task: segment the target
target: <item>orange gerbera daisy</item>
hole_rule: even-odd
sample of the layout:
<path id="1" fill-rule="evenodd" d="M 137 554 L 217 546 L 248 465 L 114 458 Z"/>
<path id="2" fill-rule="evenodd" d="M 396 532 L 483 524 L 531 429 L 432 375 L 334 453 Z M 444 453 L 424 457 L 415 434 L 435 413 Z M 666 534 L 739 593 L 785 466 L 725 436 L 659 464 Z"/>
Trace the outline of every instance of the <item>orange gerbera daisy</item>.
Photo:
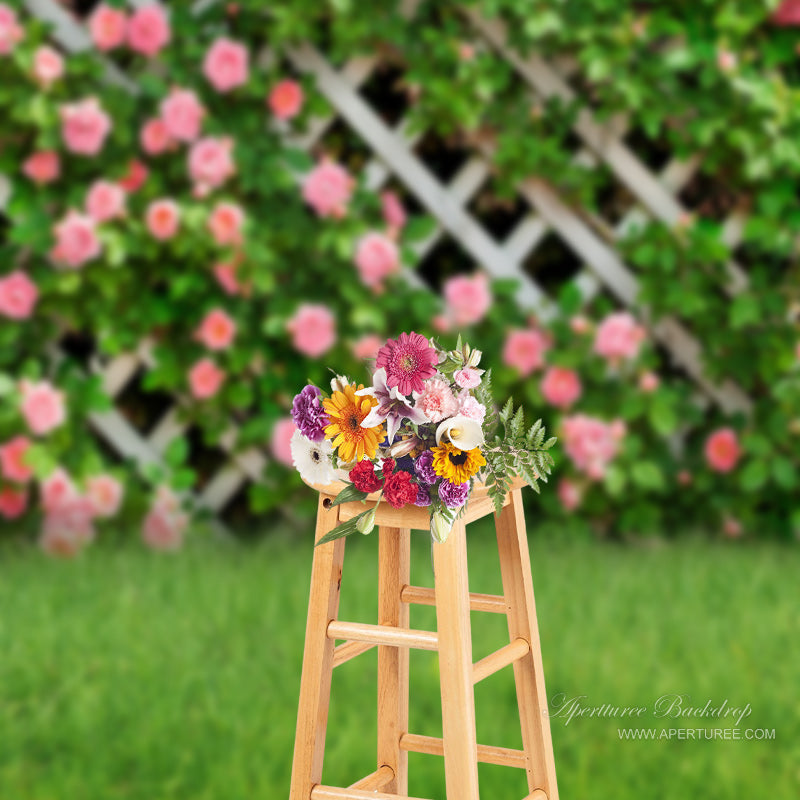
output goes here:
<path id="1" fill-rule="evenodd" d="M 361 422 L 366 418 L 372 408 L 378 401 L 374 396 L 356 396 L 355 392 L 364 389 L 363 385 L 346 385 L 343 391 L 334 391 L 331 398 L 323 400 L 323 406 L 330 419 L 330 423 L 324 427 L 325 438 L 332 439 L 332 447 L 337 448 L 340 461 L 349 462 L 362 459 L 365 455 L 371 459 L 375 457 L 378 445 L 384 439 L 384 424 L 367 428 L 361 426 Z"/>

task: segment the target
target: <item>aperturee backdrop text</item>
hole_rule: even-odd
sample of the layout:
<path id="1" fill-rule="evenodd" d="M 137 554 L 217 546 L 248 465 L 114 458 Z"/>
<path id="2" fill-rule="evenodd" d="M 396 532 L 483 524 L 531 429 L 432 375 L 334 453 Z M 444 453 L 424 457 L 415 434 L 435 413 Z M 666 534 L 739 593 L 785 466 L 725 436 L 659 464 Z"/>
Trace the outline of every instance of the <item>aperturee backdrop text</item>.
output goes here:
<path id="1" fill-rule="evenodd" d="M 479 368 L 482 353 L 459 340 L 455 350 L 444 351 L 434 341 L 412 331 L 389 341 L 378 351 L 371 385 L 355 384 L 339 374 L 331 382 L 331 394 L 310 383 L 294 398 L 292 415 L 297 428 L 292 440 L 292 460 L 306 483 L 324 486 L 338 479 L 349 483 L 336 497 L 335 503 L 363 500 L 374 491 L 393 508 L 414 505 L 430 508 L 431 536 L 440 543 L 447 538 L 454 522 L 466 507 L 476 478 L 485 484 L 499 512 L 513 477 L 519 475 L 538 492 L 538 480 L 547 481 L 553 461 L 549 452 L 556 438 L 545 439 L 545 430 L 540 419 L 525 433 L 522 408 L 515 411 L 510 398 L 498 414 L 491 394 L 491 373 Z M 375 508 L 371 508 L 332 530 L 318 544 L 356 532 L 369 533 L 374 526 Z M 498 422 L 503 422 L 503 436 L 497 434 Z"/>

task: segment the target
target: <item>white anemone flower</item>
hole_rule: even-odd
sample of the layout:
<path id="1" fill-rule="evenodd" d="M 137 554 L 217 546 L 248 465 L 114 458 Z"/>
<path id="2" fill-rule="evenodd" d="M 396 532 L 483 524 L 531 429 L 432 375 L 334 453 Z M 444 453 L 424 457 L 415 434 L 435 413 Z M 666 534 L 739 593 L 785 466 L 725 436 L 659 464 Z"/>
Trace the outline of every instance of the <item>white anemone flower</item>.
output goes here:
<path id="1" fill-rule="evenodd" d="M 333 452 L 332 445 L 328 439 L 318 443 L 312 441 L 303 435 L 300 431 L 296 430 L 292 436 L 290 444 L 293 463 L 305 482 L 324 486 L 335 480 L 336 476 L 332 464 L 331 457 Z"/>
<path id="2" fill-rule="evenodd" d="M 457 448 L 463 451 L 471 450 L 485 443 L 482 427 L 478 422 L 463 415 L 457 415 L 441 422 L 436 431 L 436 442 L 439 446 L 444 437 Z"/>

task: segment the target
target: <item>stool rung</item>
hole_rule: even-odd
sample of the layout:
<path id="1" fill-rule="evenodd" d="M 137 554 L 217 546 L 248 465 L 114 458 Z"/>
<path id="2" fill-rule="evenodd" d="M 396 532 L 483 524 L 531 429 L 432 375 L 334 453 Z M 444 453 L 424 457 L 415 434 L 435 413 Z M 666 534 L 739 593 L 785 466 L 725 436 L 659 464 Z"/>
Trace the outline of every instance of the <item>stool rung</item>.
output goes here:
<path id="1" fill-rule="evenodd" d="M 548 796 L 544 790 L 540 789 L 536 789 L 523 800 L 548 800 Z"/>
<path id="2" fill-rule="evenodd" d="M 515 640 L 486 657 L 477 662 L 473 666 L 473 683 L 477 683 L 509 665 L 526 656 L 530 650 L 530 646 L 527 640 L 517 637 Z"/>
<path id="3" fill-rule="evenodd" d="M 470 610 L 506 614 L 507 610 L 506 602 L 504 596 L 476 593 L 470 593 Z M 406 603 L 421 605 L 435 606 L 435 591 L 431 588 L 406 585 L 401 592 L 401 600 Z"/>
<path id="4" fill-rule="evenodd" d="M 394 771 L 389 765 L 382 765 L 379 769 L 353 784 L 348 788 L 358 790 L 375 792 L 384 788 L 396 776 Z"/>
<path id="5" fill-rule="evenodd" d="M 311 792 L 311 800 L 422 800 L 419 798 L 411 798 L 406 795 L 401 796 L 394 794 L 378 793 L 370 791 L 363 791 L 350 788 L 342 788 L 320 785 L 316 785 Z"/>
<path id="6" fill-rule="evenodd" d="M 349 641 L 334 648 L 334 653 L 333 668 L 337 667 L 345 663 L 359 655 L 372 649 L 376 646 L 370 643 Z"/>
<path id="7" fill-rule="evenodd" d="M 329 623 L 327 629 L 327 638 L 332 639 L 349 640 L 374 644 L 429 650 L 438 650 L 438 635 L 434 632 L 387 626 L 373 625 L 334 620 Z"/>
<path id="8" fill-rule="evenodd" d="M 478 762 L 526 769 L 526 756 L 525 751 L 478 744 Z M 444 756 L 443 742 L 442 738 L 405 733 L 400 737 L 400 748 L 405 751 Z"/>

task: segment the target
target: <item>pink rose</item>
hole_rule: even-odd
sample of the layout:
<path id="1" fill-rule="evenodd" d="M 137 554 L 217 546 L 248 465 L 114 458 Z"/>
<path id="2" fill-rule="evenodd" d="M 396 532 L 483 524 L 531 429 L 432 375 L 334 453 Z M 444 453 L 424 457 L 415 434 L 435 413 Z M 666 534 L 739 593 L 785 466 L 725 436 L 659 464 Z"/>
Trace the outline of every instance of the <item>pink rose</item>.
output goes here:
<path id="1" fill-rule="evenodd" d="M 32 70 L 34 79 L 44 88 L 47 88 L 62 77 L 64 72 L 64 61 L 59 52 L 47 45 L 38 47 L 36 51 L 35 50 Z"/>
<path id="2" fill-rule="evenodd" d="M 453 377 L 456 384 L 463 389 L 470 389 L 475 388 L 481 384 L 481 376 L 485 370 L 480 370 L 473 367 L 466 367 L 455 372 Z"/>
<path id="3" fill-rule="evenodd" d="M 9 486 L 0 488 L 0 516 L 4 517 L 9 520 L 17 519 L 24 514 L 27 508 L 28 498 L 28 494 L 27 489 Z"/>
<path id="4" fill-rule="evenodd" d="M 235 263 L 226 262 L 215 264 L 213 271 L 218 283 L 225 292 L 231 296 L 246 295 L 246 288 L 239 281 L 237 275 L 237 267 Z"/>
<path id="5" fill-rule="evenodd" d="M 289 417 L 278 420 L 275 424 L 273 428 L 271 440 L 271 452 L 276 461 L 288 467 L 293 467 L 293 462 L 290 443 L 296 427 L 292 419 Z"/>
<path id="6" fill-rule="evenodd" d="M 11 319 L 20 320 L 28 319 L 33 313 L 38 300 L 39 293 L 36 285 L 22 272 L 17 270 L 0 279 L 0 315 Z"/>
<path id="7" fill-rule="evenodd" d="M 352 344 L 352 350 L 354 357 L 360 360 L 371 359 L 376 358 L 378 350 L 385 344 L 385 340 L 373 334 L 366 334 Z"/>
<path id="8" fill-rule="evenodd" d="M 180 210 L 177 204 L 171 199 L 160 199 L 150 203 L 147 209 L 145 219 L 147 227 L 152 236 L 162 241 L 168 240 L 174 237 L 178 230 L 180 222 Z"/>
<path id="9" fill-rule="evenodd" d="M 723 519 L 723 532 L 726 537 L 735 539 L 742 537 L 744 530 L 740 521 L 733 517 L 726 514 Z"/>
<path id="10" fill-rule="evenodd" d="M 67 472 L 61 468 L 56 468 L 41 484 L 42 509 L 49 515 L 60 508 L 72 502 L 78 494 L 75 486 Z"/>
<path id="11" fill-rule="evenodd" d="M 563 418 L 563 436 L 562 441 L 565 452 L 577 470 L 584 473 L 592 480 L 599 480 L 603 478 L 608 464 L 613 460 L 619 450 L 619 442 L 625 433 L 624 423 L 616 421 L 609 424 L 584 414 L 577 414 Z"/>
<path id="12" fill-rule="evenodd" d="M 162 102 L 160 108 L 161 115 L 167 134 L 178 141 L 187 142 L 194 142 L 200 134 L 202 122 L 206 112 L 194 91 L 186 89 L 174 88 Z"/>
<path id="13" fill-rule="evenodd" d="M 151 4 L 137 9 L 130 18 L 127 31 L 128 45 L 134 51 L 149 57 L 154 56 L 170 42 L 171 36 L 170 26 L 165 13 L 161 6 L 157 4 Z"/>
<path id="14" fill-rule="evenodd" d="M 30 440 L 24 436 L 18 436 L 0 447 L 0 472 L 7 480 L 22 484 L 28 482 L 33 475 L 31 467 L 25 462 L 25 457 L 31 445 Z"/>
<path id="15" fill-rule="evenodd" d="M 627 312 L 616 312 L 607 316 L 600 324 L 596 332 L 593 351 L 613 364 L 625 360 L 631 360 L 637 357 L 640 347 L 646 336 L 645 329 L 637 323 L 633 316 Z"/>
<path id="16" fill-rule="evenodd" d="M 731 472 L 736 466 L 741 455 L 741 451 L 736 432 L 731 428 L 722 428 L 712 433 L 706 440 L 704 451 L 706 460 L 710 468 L 716 472 L 725 473 Z"/>
<path id="17" fill-rule="evenodd" d="M 400 258 L 398 249 L 394 242 L 380 233 L 371 232 L 362 237 L 358 243 L 355 255 L 355 263 L 358 269 L 362 282 L 367 286 L 373 288 L 381 287 L 384 279 L 400 269 Z"/>
<path id="18" fill-rule="evenodd" d="M 206 315 L 196 333 L 196 338 L 210 350 L 221 351 L 231 346 L 236 335 L 236 325 L 234 320 L 224 311 L 220 309 L 214 309 Z"/>
<path id="19" fill-rule="evenodd" d="M 146 181 L 149 174 L 146 166 L 140 160 L 132 160 L 128 165 L 127 173 L 118 181 L 118 185 L 125 190 L 128 194 L 132 194 L 138 191 Z"/>
<path id="20" fill-rule="evenodd" d="M 86 198 L 86 210 L 89 217 L 97 223 L 105 222 L 125 215 L 126 193 L 118 184 L 103 180 L 92 183 Z"/>
<path id="21" fill-rule="evenodd" d="M 73 210 L 68 213 L 54 228 L 55 243 L 51 256 L 56 263 L 71 268 L 78 268 L 101 255 L 102 247 L 96 233 L 95 221 Z"/>
<path id="22" fill-rule="evenodd" d="M 717 66 L 721 72 L 731 72 L 736 69 L 738 62 L 736 54 L 727 50 L 720 50 L 717 54 Z"/>
<path id="23" fill-rule="evenodd" d="M 660 381 L 658 375 L 651 371 L 649 371 L 642 374 L 639 379 L 639 390 L 645 393 L 651 393 L 657 390 L 660 384 Z"/>
<path id="24" fill-rule="evenodd" d="M 208 220 L 208 228 L 217 244 L 221 246 L 241 244 L 242 239 L 242 230 L 244 223 L 244 213 L 241 207 L 231 202 L 220 202 L 215 205 Z"/>
<path id="25" fill-rule="evenodd" d="M 22 397 L 21 412 L 31 432 L 37 435 L 45 435 L 63 424 L 66 418 L 64 399 L 63 393 L 55 389 L 49 382 L 45 381 L 34 383 L 23 381 L 21 385 L 21 393 Z"/>
<path id="26" fill-rule="evenodd" d="M 95 156 L 101 151 L 112 126 L 110 118 L 101 107 L 97 98 L 89 98 L 76 103 L 62 105 L 59 110 L 62 124 L 61 129 L 62 138 L 68 150 L 76 154 Z"/>
<path id="27" fill-rule="evenodd" d="M 396 234 L 405 226 L 407 219 L 405 210 L 397 194 L 392 191 L 384 191 L 381 196 L 382 212 L 384 220 L 391 231 Z"/>
<path id="28" fill-rule="evenodd" d="M 155 118 L 148 121 L 144 124 L 140 132 L 140 143 L 143 151 L 147 154 L 153 156 L 159 155 L 165 152 L 172 147 L 173 143 L 166 125 L 164 121 L 159 118 Z"/>
<path id="29" fill-rule="evenodd" d="M 18 42 L 21 41 L 24 35 L 24 29 L 19 25 L 15 12 L 8 6 L 4 4 L 0 4 L 0 56 L 10 54 Z"/>
<path id="30" fill-rule="evenodd" d="M 80 537 L 70 530 L 61 526 L 51 525 L 39 535 L 39 546 L 46 555 L 57 558 L 73 558 L 80 552 L 82 545 Z"/>
<path id="31" fill-rule="evenodd" d="M 24 163 L 22 169 L 23 173 L 31 180 L 40 185 L 44 185 L 52 182 L 60 177 L 60 160 L 58 154 L 54 151 L 42 151 L 32 154 Z"/>
<path id="32" fill-rule="evenodd" d="M 580 504 L 582 499 L 582 493 L 580 487 L 568 479 L 564 478 L 559 481 L 557 489 L 558 498 L 564 510 L 570 512 L 576 510 Z"/>
<path id="33" fill-rule="evenodd" d="M 182 547 L 184 536 L 189 520 L 185 514 L 170 511 L 160 507 L 154 507 L 147 515 L 143 523 L 142 532 L 142 538 L 144 543 L 153 550 L 165 552 L 177 551 Z"/>
<path id="34" fill-rule="evenodd" d="M 544 364 L 544 356 L 550 345 L 549 339 L 545 333 L 535 329 L 513 330 L 508 333 L 503 349 L 502 358 L 504 364 L 517 370 L 522 377 L 526 377 L 536 370 L 540 369 Z"/>
<path id="35" fill-rule="evenodd" d="M 288 79 L 280 82 L 274 86 L 269 95 L 268 104 L 272 112 L 278 119 L 287 120 L 294 118 L 301 111 L 304 100 L 304 94 L 301 85 L 293 80 Z"/>
<path id="36" fill-rule="evenodd" d="M 582 388 L 578 374 L 573 370 L 561 367 L 554 366 L 547 369 L 541 384 L 541 391 L 546 402 L 558 408 L 566 409 L 573 405 L 581 396 Z"/>
<path id="37" fill-rule="evenodd" d="M 95 46 L 102 51 L 108 51 L 123 45 L 127 36 L 128 17 L 124 11 L 101 4 L 96 9 L 90 18 L 88 23 L 90 35 Z"/>
<path id="38" fill-rule="evenodd" d="M 786 27 L 800 26 L 800 0 L 783 0 L 773 13 L 772 20 L 776 25 Z"/>
<path id="39" fill-rule="evenodd" d="M 200 194 L 204 194 L 211 190 L 220 186 L 236 172 L 232 157 L 233 141 L 229 138 L 206 137 L 193 144 L 189 152 L 188 163 L 190 176 L 195 183 Z"/>
<path id="40" fill-rule="evenodd" d="M 226 38 L 219 38 L 211 46 L 206 54 L 203 65 L 204 74 L 213 87 L 219 92 L 228 92 L 246 83 L 249 76 L 249 56 L 246 46 Z"/>
<path id="41" fill-rule="evenodd" d="M 97 475 L 88 479 L 86 486 L 86 492 L 94 517 L 109 518 L 117 514 L 121 506 L 123 495 L 123 488 L 121 483 L 110 475 Z"/>
<path id="42" fill-rule="evenodd" d="M 356 182 L 343 167 L 337 163 L 325 159 L 304 178 L 302 189 L 303 199 L 315 212 L 320 217 L 341 218 L 345 216 L 350 198 Z"/>
<path id="43" fill-rule="evenodd" d="M 586 317 L 579 315 L 572 317 L 569 322 L 572 332 L 579 335 L 585 334 L 591 331 L 592 326 L 590 321 Z"/>
<path id="44" fill-rule="evenodd" d="M 199 400 L 209 399 L 217 394 L 225 379 L 226 375 L 224 371 L 217 367 L 215 363 L 209 359 L 205 358 L 199 361 L 191 368 L 188 378 L 192 395 Z"/>
<path id="45" fill-rule="evenodd" d="M 482 320 L 491 306 L 492 299 L 487 276 L 482 273 L 478 273 L 473 276 L 460 275 L 449 279 L 444 284 L 443 291 L 446 307 L 446 313 L 448 317 L 456 327 L 460 327 L 472 325 Z"/>
<path id="46" fill-rule="evenodd" d="M 300 353 L 311 358 L 316 358 L 327 352 L 334 344 L 336 340 L 335 318 L 332 312 L 324 305 L 302 304 L 287 323 L 287 329 L 292 337 L 292 344 Z"/>

